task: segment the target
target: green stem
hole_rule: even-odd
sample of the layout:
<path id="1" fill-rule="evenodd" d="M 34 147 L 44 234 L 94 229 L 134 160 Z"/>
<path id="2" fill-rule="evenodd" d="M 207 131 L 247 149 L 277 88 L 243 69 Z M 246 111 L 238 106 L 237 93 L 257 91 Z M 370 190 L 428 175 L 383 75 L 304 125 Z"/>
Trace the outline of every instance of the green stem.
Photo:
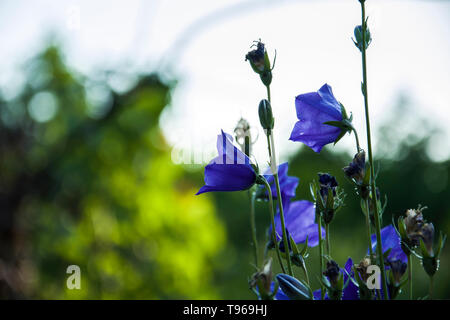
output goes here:
<path id="1" fill-rule="evenodd" d="M 410 254 L 406 257 L 408 258 L 407 262 L 408 266 L 408 272 L 409 290 L 409 299 L 411 300 L 413 299 L 413 295 L 412 278 L 412 267 L 411 254 Z"/>
<path id="2" fill-rule="evenodd" d="M 371 230 L 370 215 L 369 201 L 367 198 L 365 202 L 366 208 L 366 212 L 365 216 L 366 218 L 366 225 L 368 240 L 370 256 L 371 261 L 373 261 L 374 255 L 372 248 L 371 234 Z"/>
<path id="3" fill-rule="evenodd" d="M 357 153 L 361 150 L 358 136 L 357 132 L 355 128 L 352 129 L 352 130 L 355 136 L 357 151 Z"/>
<path id="4" fill-rule="evenodd" d="M 329 228 L 329 224 L 325 224 L 326 238 L 326 245 L 327 255 L 331 256 L 330 251 L 330 243 Z"/>
<path id="5" fill-rule="evenodd" d="M 307 284 L 309 285 L 307 286 L 310 286 L 310 282 L 308 272 L 306 266 L 306 265 L 304 262 L 303 265 L 302 269 L 303 269 Z"/>
<path id="6" fill-rule="evenodd" d="M 429 294 L 429 300 L 432 300 L 433 282 L 434 277 L 432 275 L 430 278 Z"/>
<path id="7" fill-rule="evenodd" d="M 258 245 L 256 232 L 255 213 L 255 205 L 256 193 L 254 192 L 250 192 L 249 190 L 250 204 L 250 222 L 252 233 L 252 235 L 254 250 L 255 266 L 258 267 L 259 265 L 258 260 L 259 262 L 258 251 Z"/>
<path id="8" fill-rule="evenodd" d="M 323 263 L 323 256 L 322 231 L 321 233 L 322 229 L 321 217 L 319 215 L 318 219 L 318 223 L 319 243 L 319 279 L 322 279 Z M 325 290 L 324 286 L 321 283 L 321 300 L 324 300 Z"/>
<path id="9" fill-rule="evenodd" d="M 275 224 L 274 214 L 273 203 L 271 188 L 266 179 L 262 176 L 261 177 L 263 182 L 268 193 L 270 212 L 272 227 L 272 240 L 274 244 L 278 259 L 283 273 L 286 273 L 284 266 L 282 262 L 281 254 L 280 253 L 276 235 Z"/>
<path id="10" fill-rule="evenodd" d="M 281 225 L 283 233 L 283 239 L 285 251 L 285 254 L 287 262 L 289 275 L 294 276 L 293 273 L 291 261 L 290 256 L 289 244 L 286 230 L 285 223 L 282 200 L 280 187 L 278 174 L 274 174 L 274 178 L 276 185 L 280 215 Z"/>
<path id="11" fill-rule="evenodd" d="M 277 172 L 277 168 L 275 158 L 275 147 L 273 135 L 273 132 L 268 130 L 266 133 L 271 167 L 273 172 L 275 182 L 277 191 L 279 208 L 280 212 L 280 217 L 283 236 L 283 241 L 285 249 L 285 253 L 287 262 L 289 275 L 293 276 L 293 272 L 292 267 L 287 236 L 285 225 L 284 213 L 281 196 L 279 178 Z M 271 102 L 271 98 L 270 87 L 269 85 L 266 86 L 268 99 L 269 103 Z M 269 192 L 269 197 L 271 196 L 271 192 Z"/>
<path id="12" fill-rule="evenodd" d="M 371 188 L 372 198 L 374 209 L 375 223 L 377 242 L 377 254 L 379 261 L 379 265 L 381 272 L 382 283 L 384 295 L 384 299 L 388 299 L 387 294 L 386 272 L 384 265 L 384 259 L 382 250 L 381 239 L 380 217 L 379 216 L 376 194 L 376 190 L 374 174 L 373 157 L 372 152 L 371 137 L 369 113 L 368 99 L 367 80 L 366 48 L 365 41 L 366 26 L 365 15 L 365 0 L 360 0 L 362 13 L 362 54 L 363 88 L 365 111 L 367 135 L 368 152 L 370 168 Z"/>

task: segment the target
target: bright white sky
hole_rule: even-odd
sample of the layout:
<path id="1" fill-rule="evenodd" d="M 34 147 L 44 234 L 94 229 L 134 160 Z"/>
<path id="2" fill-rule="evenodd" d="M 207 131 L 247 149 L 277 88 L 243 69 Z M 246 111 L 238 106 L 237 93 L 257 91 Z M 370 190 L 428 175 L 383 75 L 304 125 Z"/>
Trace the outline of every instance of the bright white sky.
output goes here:
<path id="1" fill-rule="evenodd" d="M 161 124 L 170 143 L 177 148 L 193 150 L 204 153 L 204 161 L 208 161 L 215 152 L 215 139 L 221 128 L 230 134 L 241 115 L 258 128 L 257 106 L 261 98 L 265 98 L 265 89 L 244 58 L 253 40 L 261 38 L 266 45 L 271 58 L 276 48 L 278 54 L 272 87 L 272 103 L 276 120 L 276 143 L 282 161 L 301 144 L 287 141 L 296 119 L 294 99 L 297 94 L 318 90 L 324 83 L 330 84 L 336 97 L 354 114 L 354 123 L 360 134 L 361 142 L 365 146 L 363 100 L 360 92 L 361 72 L 361 55 L 351 41 L 354 26 L 360 23 L 360 6 L 357 0 L 272 1 L 202 0 L 153 1 L 139 0 L 117 1 L 98 0 L 94 1 L 3 0 L 0 4 L 0 83 L 6 95 L 20 85 L 20 74 L 16 71 L 21 63 L 41 48 L 50 31 L 57 35 L 64 46 L 68 63 L 76 69 L 89 74 L 102 69 L 150 70 L 156 68 L 181 79 L 174 95 L 172 106 L 162 117 Z M 444 131 L 430 152 L 434 159 L 441 160 L 450 156 L 450 64 L 449 60 L 450 46 L 450 2 L 426 0 L 367 0 L 367 12 L 373 40 L 368 52 L 369 91 L 372 127 L 377 128 L 386 119 L 391 106 L 397 101 L 399 92 L 407 93 L 413 103 L 409 111 L 420 116 L 427 116 Z M 266 144 L 262 134 L 255 148 L 256 157 L 261 165 L 266 162 Z M 354 152 L 354 138 L 346 137 L 336 147 Z"/>

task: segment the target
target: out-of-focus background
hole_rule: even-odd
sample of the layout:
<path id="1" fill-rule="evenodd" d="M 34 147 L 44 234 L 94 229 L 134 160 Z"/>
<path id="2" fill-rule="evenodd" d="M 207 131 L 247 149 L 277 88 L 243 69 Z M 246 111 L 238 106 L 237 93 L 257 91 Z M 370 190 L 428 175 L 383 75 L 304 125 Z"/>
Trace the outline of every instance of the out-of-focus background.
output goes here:
<path id="1" fill-rule="evenodd" d="M 348 137 L 316 154 L 301 144 L 287 141 L 295 120 L 294 96 L 319 89 L 324 82 L 332 85 L 335 96 L 351 111 L 365 149 L 364 115 L 360 85 L 361 78 L 360 53 L 351 41 L 354 26 L 360 23 L 360 9 L 358 0 L 306 1 L 102 1 L 4 1 L 0 2 L 0 251 L 0 297 L 42 299 L 211 299 L 254 299 L 247 285 L 253 270 L 248 199 L 246 192 L 194 195 L 203 183 L 203 167 L 215 154 L 215 139 L 221 128 L 230 134 L 241 117 L 247 118 L 258 136 L 257 104 L 266 92 L 244 58 L 253 41 L 262 38 L 271 57 L 277 52 L 272 89 L 279 162 L 289 161 L 289 174 L 301 178 L 296 199 L 310 199 L 309 184 L 321 172 L 332 172 L 347 192 L 346 205 L 331 225 L 333 259 L 342 265 L 350 255 L 357 263 L 366 253 L 364 220 L 357 198 L 341 170 L 353 158 L 353 137 Z M 373 40 L 368 52 L 369 91 L 376 161 L 379 166 L 378 186 L 388 199 L 383 225 L 419 204 L 427 206 L 424 216 L 446 234 L 450 225 L 450 128 L 449 1 L 366 1 Z M 450 249 L 447 245 L 441 257 L 441 266 L 435 280 L 435 297 L 450 299 Z M 267 203 L 257 203 L 257 235 L 263 251 L 268 223 Z M 427 295 L 428 278 L 416 258 L 414 262 L 415 297 Z M 66 286 L 68 265 L 78 265 L 81 270 L 81 290 L 69 290 Z M 262 168 L 267 162 L 265 141 L 260 137 L 254 146 L 255 158 Z M 312 249 L 307 262 L 316 289 L 317 249 Z"/>

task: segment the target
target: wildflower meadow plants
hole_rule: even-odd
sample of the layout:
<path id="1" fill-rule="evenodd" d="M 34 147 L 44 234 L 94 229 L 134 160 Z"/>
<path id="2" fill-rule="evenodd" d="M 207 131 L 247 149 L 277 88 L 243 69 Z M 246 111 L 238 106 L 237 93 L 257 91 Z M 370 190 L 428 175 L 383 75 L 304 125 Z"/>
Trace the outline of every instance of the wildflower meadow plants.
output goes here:
<path id="1" fill-rule="evenodd" d="M 339 211 L 344 210 L 345 194 L 336 178 L 329 173 L 319 172 L 316 181 L 310 184 L 311 199 L 293 201 L 299 181 L 298 177 L 288 175 L 289 168 L 288 163 L 277 164 L 274 139 L 275 124 L 271 102 L 271 85 L 275 60 L 271 61 L 264 43 L 256 41 L 245 57 L 266 88 L 267 94 L 259 103 L 258 112 L 261 126 L 264 130 L 268 150 L 269 168 L 261 174 L 258 164 L 252 161 L 250 125 L 242 118 L 235 130 L 236 142 L 241 148 L 234 146 L 232 136 L 222 131 L 217 140 L 218 155 L 205 167 L 205 184 L 196 194 L 217 191 L 238 191 L 247 190 L 250 201 L 250 216 L 254 253 L 254 265 L 256 269 L 248 284 L 258 299 L 327 300 L 358 300 L 395 299 L 404 287 L 409 293 L 409 299 L 414 299 L 412 266 L 411 259 L 418 258 L 430 280 L 428 299 L 433 297 L 433 278 L 439 267 L 439 257 L 447 237 L 441 233 L 436 242 L 434 225 L 423 217 L 424 206 L 409 210 L 395 223 L 382 227 L 382 216 L 386 207 L 386 200 L 382 201 L 381 192 L 377 186 L 373 158 L 369 109 L 368 80 L 366 52 L 372 40 L 365 11 L 365 0 L 359 0 L 361 7 L 361 25 L 355 26 L 353 42 L 362 55 L 362 77 L 361 88 L 367 140 L 365 149 L 360 143 L 356 129 L 352 124 L 352 115 L 348 114 L 343 104 L 337 100 L 329 84 L 325 84 L 315 92 L 303 93 L 296 96 L 294 105 L 298 120 L 292 130 L 290 141 L 303 143 L 318 154 L 326 144 L 336 143 L 348 133 L 355 136 L 356 153 L 352 162 L 343 167 L 344 174 L 354 186 L 354 191 L 360 199 L 361 210 L 365 217 L 365 222 L 361 227 L 366 230 L 367 252 L 361 252 L 360 263 L 354 263 L 350 257 L 342 268 L 333 258 L 329 225 L 335 219 L 339 219 Z M 268 239 L 262 260 L 258 251 L 255 218 L 255 200 L 267 201 L 270 218 Z M 310 251 L 316 247 L 319 260 L 319 270 L 307 270 L 307 259 Z M 273 277 L 272 272 L 273 259 L 269 255 L 273 250 L 282 272 Z M 312 288 L 310 278 L 312 273 L 320 282 L 320 288 Z M 302 269 L 302 278 L 294 275 L 294 266 Z"/>

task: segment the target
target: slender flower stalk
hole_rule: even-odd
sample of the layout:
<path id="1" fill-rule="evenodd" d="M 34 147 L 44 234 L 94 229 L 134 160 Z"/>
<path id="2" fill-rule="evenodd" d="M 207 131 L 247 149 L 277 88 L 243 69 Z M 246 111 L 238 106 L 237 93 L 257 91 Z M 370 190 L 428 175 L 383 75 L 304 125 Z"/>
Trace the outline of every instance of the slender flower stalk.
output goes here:
<path id="1" fill-rule="evenodd" d="M 270 87 L 268 84 L 266 87 L 267 91 L 268 100 L 271 104 L 271 94 Z"/>
<path id="2" fill-rule="evenodd" d="M 329 228 L 329 224 L 327 224 L 325 225 L 326 235 L 326 245 L 327 255 L 331 256 L 330 249 L 330 243 Z"/>
<path id="3" fill-rule="evenodd" d="M 268 197 L 269 201 L 269 204 L 272 227 L 272 240 L 274 244 L 278 259 L 283 273 L 286 273 L 282 260 L 278 244 L 277 245 L 277 240 L 275 228 L 274 208 L 273 204 L 273 200 L 271 196 Z M 269 184 L 266 179 L 262 177 L 262 181 L 269 195 L 271 194 L 271 189 Z M 288 248 L 287 246 L 284 248 Z"/>
<path id="4" fill-rule="evenodd" d="M 303 264 L 302 270 L 303 269 L 306 281 L 308 285 L 309 286 L 310 286 L 310 282 L 308 272 L 306 266 L 306 264 Z"/>
<path id="5" fill-rule="evenodd" d="M 357 149 L 357 153 L 361 150 L 358 136 L 357 132 L 355 128 L 352 129 L 352 130 L 355 136 L 356 145 Z"/>
<path id="6" fill-rule="evenodd" d="M 429 300 L 432 300 L 433 282 L 434 277 L 429 277 L 430 279 L 429 294 Z"/>
<path id="7" fill-rule="evenodd" d="M 366 47 L 366 38 L 365 40 L 367 25 L 366 26 L 365 7 L 365 0 L 360 0 L 362 15 L 362 47 L 361 51 L 362 55 L 362 65 L 363 79 L 362 88 L 364 99 L 366 123 L 367 136 L 368 152 L 370 168 L 371 188 L 373 205 L 374 209 L 375 223 L 377 242 L 377 254 L 379 261 L 379 265 L 381 273 L 383 292 L 387 293 L 388 291 L 386 280 L 386 273 L 384 265 L 384 261 L 381 243 L 381 234 L 380 219 L 378 210 L 374 172 L 371 138 L 370 124 L 368 100 L 367 79 Z M 384 299 L 388 299 L 387 294 L 384 294 Z"/>
<path id="8" fill-rule="evenodd" d="M 408 263 L 407 261 L 408 267 L 408 273 L 409 291 L 409 299 L 411 300 L 413 299 L 413 295 L 412 278 L 412 267 L 411 254 L 409 254 L 407 255 L 408 259 Z"/>
<path id="9" fill-rule="evenodd" d="M 322 223 L 321 221 L 322 219 L 320 215 L 318 218 L 318 230 L 319 238 L 319 279 L 323 278 L 322 277 L 323 263 L 323 245 L 321 229 L 322 229 Z M 325 288 L 321 282 L 321 300 L 323 300 L 325 295 Z"/>
<path id="10" fill-rule="evenodd" d="M 273 131 L 271 130 L 266 130 L 266 134 L 267 138 L 269 155 L 270 159 L 270 164 L 276 187 L 278 196 L 279 196 L 278 201 L 282 231 L 283 241 L 285 249 L 286 247 L 285 254 L 287 262 L 288 272 L 290 276 L 293 276 L 293 272 L 291 260 L 290 256 L 289 245 L 285 224 L 284 212 L 283 207 L 283 202 L 281 198 L 281 191 L 278 173 L 278 169 L 276 159 L 275 147 Z M 271 102 L 270 85 L 266 85 L 269 105 Z"/>
<path id="11" fill-rule="evenodd" d="M 369 205 L 369 201 L 367 198 L 365 202 L 366 204 L 366 215 L 365 213 L 366 221 L 366 226 L 368 238 L 369 249 L 371 261 L 373 261 L 374 257 L 374 254 L 372 249 L 371 234 L 372 234 L 371 230 L 370 219 Z"/>
<path id="12" fill-rule="evenodd" d="M 259 266 L 258 245 L 256 232 L 255 213 L 255 205 L 256 193 L 253 191 L 249 191 L 250 205 L 250 223 L 252 235 L 253 244 L 254 248 L 254 252 L 255 266 L 257 267 Z"/>
<path id="13" fill-rule="evenodd" d="M 285 254 L 287 262 L 288 270 L 289 275 L 293 276 L 293 271 L 290 256 L 290 251 L 287 249 L 289 248 L 287 234 L 285 224 L 284 212 L 283 207 L 283 202 L 281 198 L 281 191 L 276 161 L 275 156 L 275 149 L 273 135 L 273 131 L 269 134 L 267 134 L 268 138 L 269 150 L 269 155 L 271 160 L 270 162 L 278 196 L 279 194 L 278 202 L 280 214 L 280 220 L 281 222 L 283 241 L 285 249 L 286 247 Z M 270 135 L 270 139 L 269 136 Z"/>

